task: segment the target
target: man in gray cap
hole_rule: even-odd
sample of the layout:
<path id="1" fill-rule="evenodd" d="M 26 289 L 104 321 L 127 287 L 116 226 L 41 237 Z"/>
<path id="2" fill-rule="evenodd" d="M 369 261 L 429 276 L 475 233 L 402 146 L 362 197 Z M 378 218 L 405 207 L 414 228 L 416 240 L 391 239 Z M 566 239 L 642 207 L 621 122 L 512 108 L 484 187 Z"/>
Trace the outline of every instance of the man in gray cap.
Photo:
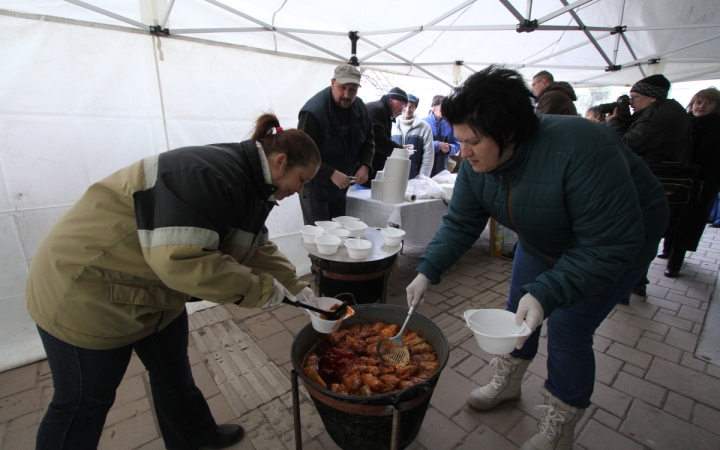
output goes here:
<path id="1" fill-rule="evenodd" d="M 367 107 L 369 116 L 372 123 L 375 143 L 375 153 L 372 164 L 373 173 L 383 170 L 386 160 L 392 153 L 395 148 L 402 148 L 402 146 L 394 142 L 391 138 L 392 124 L 405 107 L 408 100 L 407 94 L 401 89 L 397 87 L 393 87 L 377 101 L 368 102 Z M 370 187 L 369 179 L 365 184 L 366 187 Z"/>
<path id="2" fill-rule="evenodd" d="M 360 69 L 347 63 L 336 67 L 330 87 L 323 89 L 306 102 L 299 114 L 298 129 L 305 131 L 313 140 L 319 148 L 321 156 L 321 165 L 316 175 L 306 186 L 300 200 L 304 223 L 311 225 L 316 221 L 329 220 L 334 217 L 345 215 L 347 191 L 352 181 L 350 177 L 354 177 L 356 182 L 361 184 L 368 180 L 374 152 L 374 138 L 372 126 L 365 103 L 357 95 L 362 75 Z"/>

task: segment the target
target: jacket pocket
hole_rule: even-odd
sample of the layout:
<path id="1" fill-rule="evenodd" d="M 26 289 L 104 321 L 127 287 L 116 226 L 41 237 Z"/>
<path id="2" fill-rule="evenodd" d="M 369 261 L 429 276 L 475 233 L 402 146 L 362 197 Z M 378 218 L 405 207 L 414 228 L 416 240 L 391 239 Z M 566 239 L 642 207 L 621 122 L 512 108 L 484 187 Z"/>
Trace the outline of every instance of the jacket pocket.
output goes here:
<path id="1" fill-rule="evenodd" d="M 153 307 L 163 309 L 178 309 L 184 307 L 186 302 L 190 299 L 189 295 L 173 290 L 162 283 L 157 282 L 129 281 L 118 281 L 110 283 L 110 301 L 113 303 Z"/>

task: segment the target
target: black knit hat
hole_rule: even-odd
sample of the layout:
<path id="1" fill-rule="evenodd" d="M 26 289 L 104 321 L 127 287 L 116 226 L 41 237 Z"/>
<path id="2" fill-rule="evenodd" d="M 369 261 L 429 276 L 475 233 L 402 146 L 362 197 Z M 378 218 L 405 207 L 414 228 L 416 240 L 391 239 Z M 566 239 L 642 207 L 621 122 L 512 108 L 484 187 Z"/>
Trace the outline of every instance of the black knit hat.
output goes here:
<path id="1" fill-rule="evenodd" d="M 397 87 L 394 87 L 385 95 L 389 98 L 398 100 L 402 102 L 407 103 L 408 99 L 407 95 L 405 91 Z"/>
<path id="2" fill-rule="evenodd" d="M 645 78 L 635 83 L 629 92 L 635 92 L 650 97 L 661 99 L 666 99 L 671 85 L 671 84 L 667 78 L 660 74 L 656 74 Z"/>

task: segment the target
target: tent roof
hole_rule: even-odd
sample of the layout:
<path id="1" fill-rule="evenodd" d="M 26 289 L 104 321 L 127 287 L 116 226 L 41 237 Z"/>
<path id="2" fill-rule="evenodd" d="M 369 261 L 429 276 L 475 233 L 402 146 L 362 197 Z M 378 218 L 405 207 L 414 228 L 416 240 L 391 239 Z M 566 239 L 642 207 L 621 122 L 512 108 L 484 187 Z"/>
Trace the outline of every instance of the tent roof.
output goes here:
<path id="1" fill-rule="evenodd" d="M 141 29 L 151 33 L 150 25 L 158 25 L 171 36 L 184 36 L 248 47 L 255 49 L 339 62 L 350 60 L 352 44 L 348 32 L 357 32 L 357 59 L 362 67 L 392 71 L 412 76 L 431 77 L 452 85 L 490 64 L 502 64 L 518 70 L 528 77 L 541 70 L 549 70 L 557 78 L 581 86 L 630 84 L 647 75 L 663 72 L 672 82 L 718 78 L 720 73 L 720 3 L 716 0 L 579 0 L 569 3 L 565 0 L 454 0 L 447 2 L 416 0 L 266 0 L 140 0 L 136 2 L 117 0 L 35 0 L 0 0 L 0 8 L 8 11 Z M 535 31 L 517 32 L 522 26 Z"/>

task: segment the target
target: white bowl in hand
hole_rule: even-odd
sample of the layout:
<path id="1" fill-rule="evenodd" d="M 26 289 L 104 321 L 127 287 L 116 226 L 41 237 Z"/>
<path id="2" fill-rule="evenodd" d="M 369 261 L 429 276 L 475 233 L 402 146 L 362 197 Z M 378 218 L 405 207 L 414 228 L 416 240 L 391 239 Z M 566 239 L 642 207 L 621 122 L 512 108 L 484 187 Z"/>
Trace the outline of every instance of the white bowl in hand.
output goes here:
<path id="1" fill-rule="evenodd" d="M 314 237 L 325 234 L 325 230 L 319 227 L 311 225 L 306 225 L 301 227 L 300 231 L 303 237 L 304 243 L 314 244 Z"/>
<path id="2" fill-rule="evenodd" d="M 524 322 L 519 327 L 515 325 L 515 314 L 509 311 L 497 309 L 476 309 L 464 311 L 463 315 L 467 325 L 473 332 L 477 342 L 481 349 L 489 353 L 498 355 L 510 353 L 515 347 L 517 338 L 523 336 L 527 336 L 532 333 L 529 328 Z"/>
<path id="3" fill-rule="evenodd" d="M 341 238 L 335 236 L 325 235 L 315 236 L 315 243 L 318 249 L 319 253 L 326 255 L 331 255 L 336 253 L 339 246 L 341 242 Z"/>
<path id="4" fill-rule="evenodd" d="M 373 244 L 370 241 L 362 239 L 346 239 L 345 244 L 349 256 L 354 259 L 362 259 L 366 258 Z"/>
<path id="5" fill-rule="evenodd" d="M 350 236 L 354 238 L 360 238 L 364 237 L 365 230 L 368 228 L 368 225 L 361 221 L 355 222 L 344 223 L 344 228 L 350 231 Z"/>
<path id="6" fill-rule="evenodd" d="M 381 234 L 383 237 L 385 245 L 390 246 L 396 246 L 400 245 L 406 232 L 400 229 L 390 227 L 382 229 Z"/>
<path id="7" fill-rule="evenodd" d="M 353 316 L 354 312 L 349 306 L 346 314 L 342 319 L 336 320 L 327 320 L 320 317 L 320 313 L 304 309 L 305 312 L 310 315 L 312 326 L 318 332 L 327 334 L 337 330 L 344 319 Z M 334 305 L 343 303 L 339 300 L 331 297 L 317 297 L 309 303 L 317 307 L 329 311 Z"/>

